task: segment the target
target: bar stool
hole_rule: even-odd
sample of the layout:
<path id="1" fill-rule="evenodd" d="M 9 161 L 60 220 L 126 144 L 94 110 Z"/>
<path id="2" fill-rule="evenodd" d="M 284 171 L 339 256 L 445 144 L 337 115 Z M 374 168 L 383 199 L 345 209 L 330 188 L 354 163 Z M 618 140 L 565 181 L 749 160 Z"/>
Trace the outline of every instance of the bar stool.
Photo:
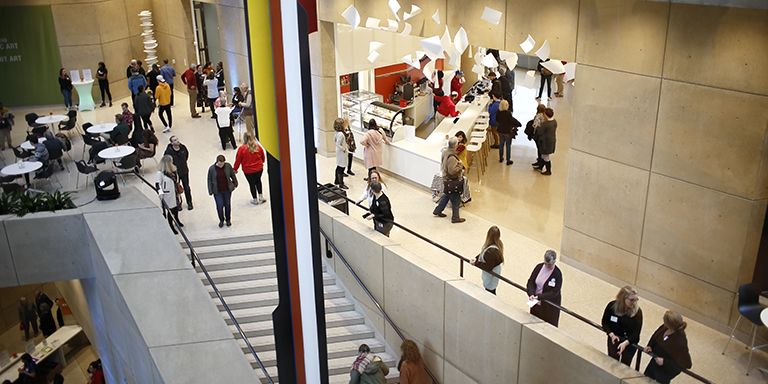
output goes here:
<path id="1" fill-rule="evenodd" d="M 739 287 L 738 310 L 740 314 L 722 354 L 724 354 L 742 317 L 746 318 L 753 324 L 750 333 L 752 338 L 750 354 L 746 375 L 749 375 L 749 369 L 751 364 L 752 352 L 756 349 L 762 348 L 768 345 L 754 347 L 754 343 L 757 329 L 757 327 L 765 325 L 762 319 L 762 313 L 766 310 L 759 302 L 759 291 L 756 284 L 744 284 Z"/>
<path id="2" fill-rule="evenodd" d="M 477 177 L 480 182 L 480 174 L 482 165 L 482 161 L 478 157 L 481 151 L 481 145 L 473 142 L 468 144 L 467 149 L 468 156 L 467 174 L 469 174 L 472 166 L 476 161 L 477 163 L 475 166 L 477 170 Z"/>

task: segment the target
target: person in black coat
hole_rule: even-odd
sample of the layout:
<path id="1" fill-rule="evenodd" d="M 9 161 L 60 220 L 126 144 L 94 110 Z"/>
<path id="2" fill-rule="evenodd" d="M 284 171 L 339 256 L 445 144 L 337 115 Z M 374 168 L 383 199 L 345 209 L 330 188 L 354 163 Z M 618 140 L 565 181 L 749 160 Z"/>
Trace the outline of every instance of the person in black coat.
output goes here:
<path id="1" fill-rule="evenodd" d="M 40 329 L 46 338 L 53 334 L 57 330 L 56 325 L 51 312 L 51 307 L 46 303 L 42 303 L 40 309 L 41 307 L 40 320 Z"/>
<path id="2" fill-rule="evenodd" d="M 366 219 L 374 221 L 374 228 L 388 237 L 393 225 L 394 217 L 391 210 L 391 205 L 389 199 L 382 191 L 381 183 L 377 181 L 372 181 L 370 185 L 371 191 L 374 195 L 373 202 L 369 208 L 370 212 L 364 216 Z"/>
<path id="3" fill-rule="evenodd" d="M 545 120 L 541 124 L 536 131 L 536 136 L 537 146 L 541 154 L 541 159 L 543 163 L 541 167 L 541 174 L 546 175 L 551 175 L 551 162 L 550 155 L 555 152 L 556 142 L 556 136 L 557 122 L 554 118 L 554 112 L 552 108 L 546 108 L 544 112 Z"/>
<path id="4" fill-rule="evenodd" d="M 134 101 L 134 110 L 135 108 L 134 120 L 137 119 L 136 114 L 140 118 L 143 125 L 143 129 L 148 129 L 154 132 L 153 125 L 151 121 L 151 116 L 155 108 L 154 102 L 149 94 L 145 92 L 144 86 L 138 86 L 138 93 Z"/>
<path id="5" fill-rule="evenodd" d="M 41 315 L 42 311 L 42 304 L 47 304 L 49 309 L 53 307 L 53 303 L 47 295 L 38 290 L 35 291 L 36 306 L 38 313 L 38 315 Z"/>
<path id="6" fill-rule="evenodd" d="M 60 301 L 58 298 L 54 300 L 57 307 L 57 314 L 56 314 L 59 327 L 63 327 L 65 325 L 63 317 L 62 312 Z"/>
<path id="7" fill-rule="evenodd" d="M 663 317 L 663 325 L 658 328 L 654 333 L 645 349 L 646 353 L 652 353 L 657 356 L 652 358 L 645 370 L 644 375 L 662 384 L 669 384 L 672 379 L 681 373 L 683 369 L 690 369 L 692 364 L 686 335 L 684 331 L 687 326 L 681 315 L 673 311 L 667 311 Z"/>
<path id="8" fill-rule="evenodd" d="M 628 345 L 639 343 L 643 320 L 643 316 L 642 311 L 637 303 L 639 299 L 636 290 L 632 287 L 628 285 L 621 288 L 616 297 L 616 300 L 612 301 L 606 306 L 602 319 L 602 326 L 608 337 L 607 344 L 608 355 L 630 367 L 636 349 Z"/>
<path id="9" fill-rule="evenodd" d="M 189 181 L 189 169 L 188 164 L 189 152 L 186 146 L 182 144 L 176 136 L 171 136 L 169 139 L 169 143 L 163 155 L 168 155 L 172 158 L 174 166 L 176 166 L 179 179 L 183 186 L 186 202 L 187 200 L 188 210 L 193 210 L 193 206 L 190 186 Z"/>
<path id="10" fill-rule="evenodd" d="M 544 262 L 537 265 L 534 269 L 527 283 L 527 293 L 531 300 L 539 300 L 540 302 L 533 306 L 530 311 L 535 316 L 551 324 L 556 327 L 558 326 L 560 313 L 559 309 L 550 304 L 545 301 L 560 305 L 561 299 L 562 273 L 555 265 L 557 255 L 554 250 L 547 250 L 544 256 Z"/>

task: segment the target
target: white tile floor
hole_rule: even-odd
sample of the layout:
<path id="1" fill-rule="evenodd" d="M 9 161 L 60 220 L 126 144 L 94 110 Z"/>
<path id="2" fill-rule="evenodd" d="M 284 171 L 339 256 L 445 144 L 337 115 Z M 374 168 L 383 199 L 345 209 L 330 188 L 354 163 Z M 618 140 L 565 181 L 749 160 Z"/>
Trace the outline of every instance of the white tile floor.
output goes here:
<path id="1" fill-rule="evenodd" d="M 478 254 L 488 228 L 492 225 L 500 226 L 506 251 L 502 274 L 519 283 L 524 283 L 547 249 L 559 250 L 562 227 L 571 114 L 572 89 L 567 86 L 564 98 L 552 99 L 551 106 L 555 109 L 558 122 L 558 149 L 552 157 L 554 175 L 546 177 L 530 170 L 530 163 L 535 160 L 535 146 L 526 140 L 522 131 L 513 143 L 514 166 L 499 164 L 492 153 L 486 174 L 478 181 L 473 173 L 470 177 L 473 201 L 461 210 L 467 222 L 458 225 L 431 215 L 434 204 L 428 191 L 399 180 L 385 173 L 384 177 L 397 221 L 467 257 Z M 195 209 L 182 211 L 180 217 L 190 238 L 209 238 L 225 232 L 235 234 L 271 232 L 270 202 L 257 206 L 251 205 L 246 180 L 239 174 L 241 185 L 233 194 L 233 227 L 218 229 L 213 199 L 207 195 L 205 180 L 207 170 L 218 154 L 223 153 L 229 162 L 234 162 L 234 150 L 221 151 L 215 122 L 204 114 L 202 119 L 192 119 L 189 115 L 186 95 L 177 92 L 174 112 L 174 131 L 170 134 L 158 133 L 161 145 L 155 158 L 159 159 L 171 134 L 177 135 L 190 149 L 190 177 Z M 692 370 L 717 383 L 760 383 L 765 381 L 760 372 L 753 368 L 750 376 L 744 376 L 748 355 L 741 342 L 733 341 L 725 356 L 720 354 L 728 336 L 689 320 L 688 336 L 694 365 Z M 619 288 L 559 262 L 565 277 L 563 305 L 591 319 L 598 321 L 606 304 Z M 392 238 L 452 273 L 458 273 L 458 261 L 399 229 L 393 229 Z M 605 348 L 605 335 L 564 314 L 561 318 L 561 330 L 601 351 Z M 514 100 L 514 116 L 524 124 L 532 117 L 536 104 L 532 90 L 518 86 Z M 667 309 L 643 299 L 641 303 L 646 321 L 640 343 L 645 343 L 661 321 L 662 314 Z M 26 125 L 22 117 L 30 111 L 40 114 L 63 113 L 63 106 L 13 109 L 18 125 L 13 129 L 14 144 L 22 142 Z M 114 107 L 83 113 L 79 122 L 111 121 L 122 100 L 116 100 Z M 347 179 L 349 197 L 356 198 L 365 187 L 363 165 L 358 162 L 352 166 L 358 175 Z M 334 159 L 316 156 L 318 181 L 325 183 L 333 181 Z M 498 290 L 499 296 L 525 310 L 525 293 L 502 286 Z M 56 172 L 65 190 L 75 190 L 75 167 L 69 166 L 72 173 Z M 81 179 L 76 201 L 81 204 L 91 200 L 94 195 L 92 187 L 84 188 Z M 766 352 L 757 351 L 753 359 L 752 367 L 768 367 Z M 127 182 L 156 200 L 151 190 L 129 175 Z M 465 268 L 465 278 L 480 285 L 480 272 L 471 268 Z M 145 178 L 154 182 L 155 163 L 150 161 L 145 167 Z M 76 139 L 72 155 L 76 160 L 80 158 L 82 140 Z M 361 209 L 351 207 L 351 216 L 363 221 Z M 679 377 L 675 383 L 696 383 L 692 378 Z M 13 154 L 8 150 L 2 153 L 6 162 L 13 161 Z M 263 178 L 267 200 L 269 196 L 266 172 Z M 156 127 L 160 125 L 155 115 Z"/>

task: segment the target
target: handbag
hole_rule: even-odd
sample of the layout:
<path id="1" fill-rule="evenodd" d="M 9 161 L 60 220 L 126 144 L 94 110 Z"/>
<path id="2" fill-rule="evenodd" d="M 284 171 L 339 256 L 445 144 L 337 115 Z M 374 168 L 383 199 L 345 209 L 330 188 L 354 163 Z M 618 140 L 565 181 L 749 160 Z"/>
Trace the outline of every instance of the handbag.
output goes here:
<path id="1" fill-rule="evenodd" d="M 463 179 L 447 179 L 447 177 L 444 181 L 443 191 L 445 194 L 449 194 L 453 193 L 462 194 L 464 189 L 464 183 Z"/>

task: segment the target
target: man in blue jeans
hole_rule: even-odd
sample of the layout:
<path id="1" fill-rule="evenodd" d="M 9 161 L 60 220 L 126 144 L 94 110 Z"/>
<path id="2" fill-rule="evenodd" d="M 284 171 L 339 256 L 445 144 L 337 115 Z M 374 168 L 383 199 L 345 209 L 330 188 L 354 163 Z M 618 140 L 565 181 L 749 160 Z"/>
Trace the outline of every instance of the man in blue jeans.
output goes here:
<path id="1" fill-rule="evenodd" d="M 443 151 L 441 159 L 441 169 L 445 186 L 450 181 L 462 180 L 465 167 L 458 157 L 456 149 L 459 140 L 455 137 L 451 137 L 448 142 L 448 147 Z M 453 192 L 444 194 L 432 214 L 438 217 L 447 217 L 443 212 L 450 199 L 452 207 L 452 214 L 451 223 L 460 223 L 466 220 L 459 216 L 459 207 L 461 203 L 461 192 Z"/>
<path id="2" fill-rule="evenodd" d="M 171 95 L 170 104 L 172 107 L 174 104 L 174 79 L 176 75 L 175 71 L 173 67 L 169 65 L 168 59 L 164 59 L 164 66 L 160 68 L 160 73 L 163 77 L 165 81 L 169 86 L 171 91 Z"/>

